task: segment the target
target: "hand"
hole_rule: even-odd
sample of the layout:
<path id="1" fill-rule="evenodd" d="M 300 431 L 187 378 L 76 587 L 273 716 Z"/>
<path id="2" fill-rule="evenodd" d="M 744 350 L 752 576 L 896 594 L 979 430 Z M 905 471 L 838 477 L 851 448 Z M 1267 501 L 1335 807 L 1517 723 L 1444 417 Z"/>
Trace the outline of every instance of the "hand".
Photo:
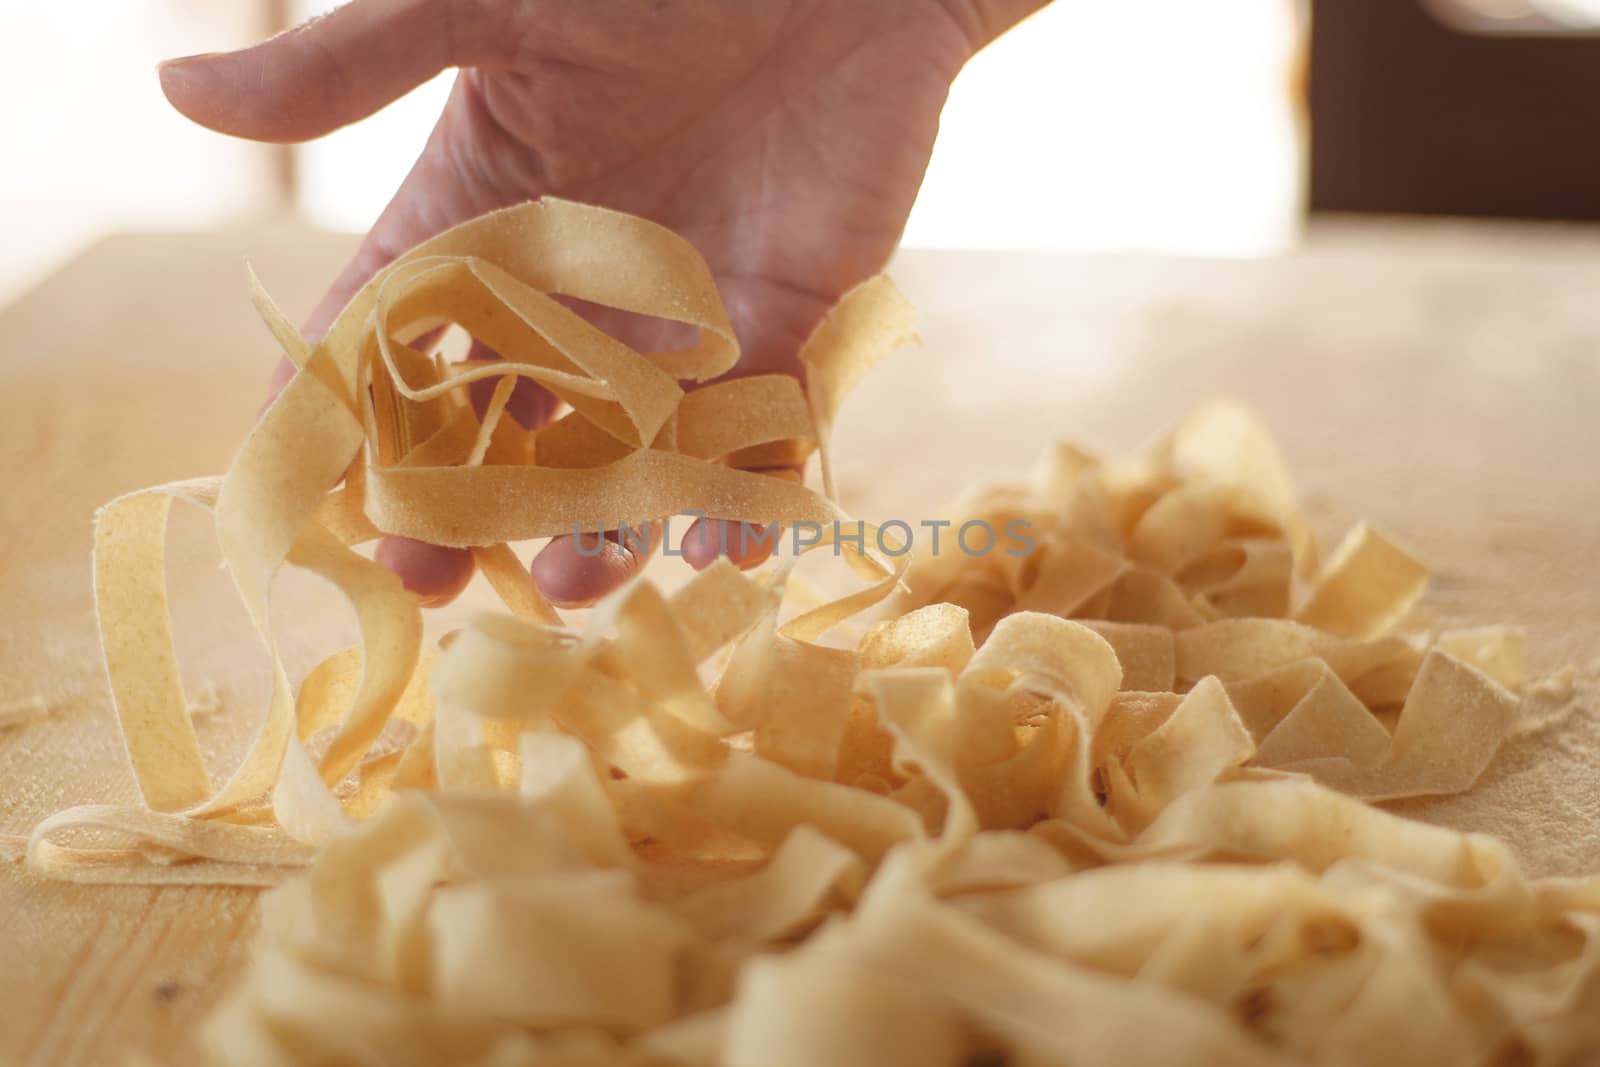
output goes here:
<path id="1" fill-rule="evenodd" d="M 345 270 L 303 325 L 308 338 L 321 337 L 346 302 L 377 270 L 421 241 L 469 217 L 548 193 L 628 211 L 664 224 L 690 240 L 710 264 L 742 346 L 736 374 L 797 372 L 797 349 L 827 308 L 848 288 L 881 268 L 896 244 L 926 167 L 949 83 L 974 51 L 1036 5 L 1019 0 L 696 0 L 355 0 L 326 16 L 244 51 L 186 58 L 163 64 L 160 81 L 171 103 L 192 120 L 223 133 L 271 142 L 302 142 L 364 117 L 450 66 L 464 68 L 418 161 Z M 555 537 L 530 565 L 534 578 L 552 601 L 583 604 L 622 584 L 643 561 L 613 538 L 598 556 L 579 552 L 571 537 Z M 427 604 L 447 603 L 471 580 L 472 556 L 465 551 L 387 537 L 375 551 Z M 697 523 L 683 536 L 686 559 L 704 567 L 724 542 L 741 566 L 761 562 L 738 551 L 739 533 Z M 508 411 L 525 426 L 539 426 L 553 414 L 554 398 L 523 378 Z M 640 324 L 597 322 L 645 352 L 653 339 Z M 293 371 L 285 362 L 274 379 L 277 390 Z"/>

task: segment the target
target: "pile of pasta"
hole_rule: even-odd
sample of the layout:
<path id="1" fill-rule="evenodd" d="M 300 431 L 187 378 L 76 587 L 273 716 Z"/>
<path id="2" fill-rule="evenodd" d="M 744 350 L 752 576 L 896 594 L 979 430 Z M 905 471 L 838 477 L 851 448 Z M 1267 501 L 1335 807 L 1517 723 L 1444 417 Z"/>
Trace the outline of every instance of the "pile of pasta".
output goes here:
<path id="1" fill-rule="evenodd" d="M 113 696 L 144 806 L 73 808 L 36 828 L 27 861 L 51 877 L 105 881 L 269 884 L 252 961 L 205 1031 L 212 1053 L 228 1064 L 741 1065 L 1574 1062 L 1600 1053 L 1600 880 L 1528 879 L 1503 841 L 1400 819 L 1372 802 L 1470 789 L 1518 718 L 1524 647 L 1512 628 L 1409 634 L 1397 629 L 1425 587 L 1423 566 L 1365 525 L 1321 562 L 1278 452 L 1252 414 L 1226 402 L 1200 407 L 1155 448 L 1125 463 L 1058 446 L 1025 482 L 981 490 L 956 510 L 955 523 L 1028 521 L 1036 551 L 910 558 L 824 536 L 855 570 L 850 593 L 800 610 L 794 557 L 747 575 L 719 562 L 669 595 L 641 580 L 612 595 L 576 631 L 540 595 L 507 543 L 568 532 L 603 515 L 641 519 L 695 510 L 726 519 L 853 524 L 832 497 L 827 437 L 846 391 L 877 359 L 911 337 L 909 308 L 884 278 L 848 293 L 804 347 L 805 382 L 766 376 L 684 388 L 730 369 L 738 349 L 706 267 L 685 242 L 641 219 L 549 199 L 466 223 L 395 262 L 354 299 L 324 341 L 308 345 L 257 288 L 257 305 L 299 371 L 248 438 L 225 478 L 168 485 L 113 501 L 96 521 L 96 595 Z M 256 625 L 277 679 L 254 744 L 224 784 L 214 786 L 187 714 L 167 614 L 162 539 L 173 499 L 211 509 L 227 568 Z M 469 548 L 508 608 L 429 645 L 410 594 L 354 547 L 383 532 Z M 272 576 L 287 565 L 313 570 L 345 592 L 360 619 L 361 645 L 334 652 L 295 687 L 277 657 L 267 609 Z M 558 296 L 696 327 L 692 344 L 644 357 L 599 330 Z M 536 432 L 502 416 L 517 377 L 551 389 L 568 413 Z M 494 363 L 447 363 L 421 340 L 455 323 L 506 357 Z M 820 451 L 827 493 L 759 473 Z M 481 377 L 499 380 L 481 420 L 464 394 Z"/>

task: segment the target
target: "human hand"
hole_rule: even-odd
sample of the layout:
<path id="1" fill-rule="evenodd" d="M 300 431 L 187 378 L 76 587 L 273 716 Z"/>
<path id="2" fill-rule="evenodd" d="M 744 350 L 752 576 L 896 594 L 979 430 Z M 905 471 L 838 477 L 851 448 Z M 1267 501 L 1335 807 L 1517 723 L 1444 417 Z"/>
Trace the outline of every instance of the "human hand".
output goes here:
<path id="1" fill-rule="evenodd" d="M 462 68 L 444 110 L 416 164 L 349 264 L 303 325 L 307 337 L 320 338 L 352 295 L 379 269 L 421 241 L 470 217 L 549 193 L 642 215 L 676 231 L 694 244 L 713 271 L 742 348 L 734 375 L 797 371 L 800 344 L 840 294 L 882 267 L 898 240 L 926 167 L 949 84 L 969 56 L 1043 0 L 355 0 L 329 14 L 247 50 L 174 60 L 161 67 L 161 86 L 174 106 L 196 122 L 224 133 L 270 142 L 302 142 L 363 118 L 451 65 Z M 643 564 L 613 533 L 598 554 L 568 537 L 553 538 L 529 568 L 546 596 L 563 606 L 589 602 L 621 584 Z M 470 552 L 391 537 L 375 552 L 428 605 L 449 602 L 465 587 L 474 569 Z M 721 546 L 743 567 L 762 561 L 765 550 L 742 551 L 737 524 L 701 520 L 685 533 L 681 550 L 697 568 L 711 563 Z M 665 348 L 663 327 L 598 311 L 584 314 L 642 352 Z M 529 429 L 551 419 L 555 399 L 525 378 L 517 385 L 507 412 Z M 273 380 L 276 392 L 294 371 L 284 362 Z M 492 380 L 474 398 L 481 414 Z"/>

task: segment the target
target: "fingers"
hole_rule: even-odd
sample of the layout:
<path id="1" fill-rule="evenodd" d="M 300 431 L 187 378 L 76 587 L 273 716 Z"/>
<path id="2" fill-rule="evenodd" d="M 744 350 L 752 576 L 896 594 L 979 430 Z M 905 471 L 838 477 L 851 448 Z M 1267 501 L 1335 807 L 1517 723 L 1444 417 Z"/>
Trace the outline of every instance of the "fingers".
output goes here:
<path id="1" fill-rule="evenodd" d="M 771 557 L 777 547 L 781 526 L 777 523 L 761 525 L 720 519 L 697 519 L 686 532 L 680 543 L 680 554 L 697 570 L 702 570 L 723 556 L 741 569 L 749 569 L 759 565 Z M 752 472 L 793 481 L 802 480 L 803 472 L 795 466 L 751 468 Z"/>
<path id="2" fill-rule="evenodd" d="M 161 85 L 170 102 L 191 120 L 219 132 L 260 141 L 293 142 L 314 138 L 370 115 L 447 67 L 476 61 L 476 56 L 454 53 L 453 32 L 459 19 L 452 0 L 355 0 L 329 13 L 248 49 L 174 59 L 159 67 Z"/>
<path id="3" fill-rule="evenodd" d="M 648 560 L 662 534 L 662 525 L 654 522 L 623 537 L 619 531 L 554 538 L 532 561 L 529 571 L 543 594 L 560 608 L 586 607 L 631 580 Z M 391 535 L 380 540 L 373 558 L 394 572 L 425 607 L 440 607 L 453 601 L 468 585 L 475 571 L 471 551 L 443 547 Z M 699 571 L 724 554 L 741 569 L 756 566 L 770 557 L 777 541 L 772 528 L 721 520 L 697 520 L 682 541 L 683 556 Z"/>
<path id="4" fill-rule="evenodd" d="M 554 538 L 533 561 L 529 571 L 545 596 L 559 607 L 583 607 L 615 590 L 639 572 L 665 530 L 664 524 L 652 523 L 646 529 L 646 536 L 621 537 L 615 530 L 603 535 L 587 534 Z M 697 519 L 681 538 L 679 551 L 685 560 L 699 571 L 725 556 L 740 569 L 750 569 L 768 560 L 776 549 L 781 528 L 776 524 L 760 525 L 720 519 Z M 795 468 L 769 468 L 761 472 L 777 478 L 797 479 L 802 475 Z"/>
<path id="5" fill-rule="evenodd" d="M 619 531 L 610 531 L 603 535 L 590 533 L 553 538 L 531 563 L 530 572 L 539 588 L 552 603 L 561 608 L 583 607 L 617 589 L 636 574 L 647 560 L 661 536 L 661 524 L 651 523 L 623 537 Z"/>
<path id="6" fill-rule="evenodd" d="M 618 588 L 640 571 L 661 536 L 661 524 L 650 524 L 623 537 L 618 531 L 555 538 L 534 558 L 529 571 L 545 596 L 562 608 L 584 607 Z M 402 537 L 390 536 L 379 540 L 373 559 L 397 574 L 405 587 L 416 596 L 425 608 L 442 607 L 457 598 L 469 584 L 476 566 L 470 550 L 444 547 Z"/>
<path id="7" fill-rule="evenodd" d="M 685 560 L 697 570 L 702 570 L 723 556 L 742 569 L 748 569 L 764 562 L 773 554 L 779 534 L 773 525 L 759 525 L 719 519 L 697 519 L 686 532 L 680 544 L 680 550 Z"/>
<path id="8" fill-rule="evenodd" d="M 375 550 L 374 559 L 400 577 L 403 585 L 419 599 L 424 607 L 440 607 L 453 601 L 470 583 L 475 567 L 471 550 L 442 547 L 403 537 L 389 536 L 380 540 Z"/>

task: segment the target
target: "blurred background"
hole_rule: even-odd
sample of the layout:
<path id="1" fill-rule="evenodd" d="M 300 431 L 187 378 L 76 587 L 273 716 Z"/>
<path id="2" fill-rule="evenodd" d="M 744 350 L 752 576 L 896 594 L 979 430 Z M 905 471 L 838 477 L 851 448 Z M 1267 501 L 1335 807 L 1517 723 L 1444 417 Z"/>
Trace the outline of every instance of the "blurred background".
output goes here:
<path id="1" fill-rule="evenodd" d="M 933 161 L 905 237 L 911 246 L 1093 249 L 1238 256 L 1270 254 L 1295 242 L 1309 209 L 1583 219 L 1600 217 L 1600 149 L 1589 106 L 1600 94 L 1599 0 L 1065 0 L 1047 8 L 974 60 L 953 88 Z M 334 6 L 321 0 L 98 0 L 86 5 L 0 0 L 0 202 L 7 225 L 0 262 L 0 305 L 110 230 L 209 227 L 294 213 L 326 228 L 360 231 L 374 219 L 418 153 L 453 76 L 449 71 L 366 122 L 309 145 L 282 147 L 237 142 L 192 126 L 165 105 L 154 69 L 161 58 L 242 46 Z"/>

